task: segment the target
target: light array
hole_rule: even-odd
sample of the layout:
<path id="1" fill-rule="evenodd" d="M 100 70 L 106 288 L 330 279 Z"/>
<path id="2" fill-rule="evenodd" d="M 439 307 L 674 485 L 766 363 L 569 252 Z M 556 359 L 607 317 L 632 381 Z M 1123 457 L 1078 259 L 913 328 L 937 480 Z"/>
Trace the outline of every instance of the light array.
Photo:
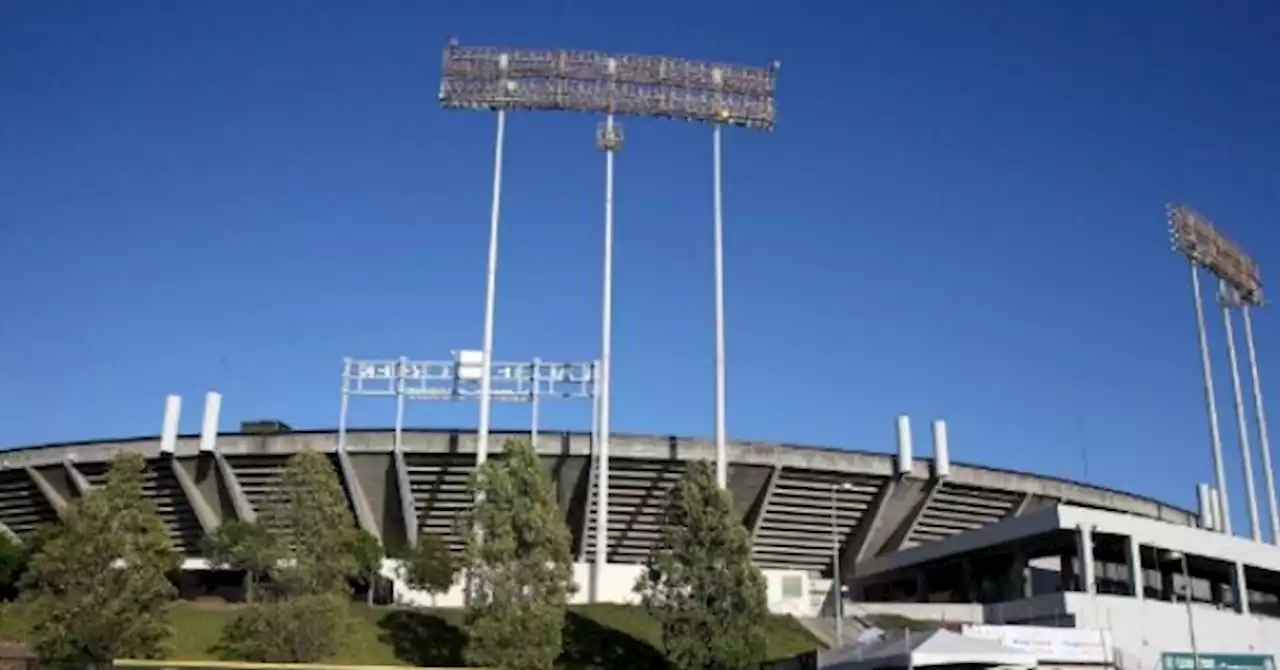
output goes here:
<path id="1" fill-rule="evenodd" d="M 665 57 L 555 49 L 507 49 L 495 47 L 465 47 L 452 42 L 444 49 L 440 101 L 447 108 L 494 110 L 502 109 L 558 110 L 626 114 L 725 124 L 769 130 L 775 122 L 774 93 L 778 66 L 751 67 Z"/>
<path id="2" fill-rule="evenodd" d="M 1234 242 L 1219 232 L 1215 226 L 1192 209 L 1184 205 L 1170 205 L 1168 213 L 1169 227 L 1175 249 L 1193 262 L 1207 268 L 1215 275 L 1234 288 L 1242 302 L 1252 305 L 1261 305 L 1263 301 L 1262 285 L 1259 268 Z"/>

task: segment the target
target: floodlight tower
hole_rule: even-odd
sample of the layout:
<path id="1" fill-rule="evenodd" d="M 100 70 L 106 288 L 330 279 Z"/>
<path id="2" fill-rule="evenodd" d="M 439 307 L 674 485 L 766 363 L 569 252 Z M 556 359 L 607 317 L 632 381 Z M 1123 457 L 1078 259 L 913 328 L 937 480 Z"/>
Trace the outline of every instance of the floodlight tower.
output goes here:
<path id="1" fill-rule="evenodd" d="M 1207 406 L 1209 414 L 1215 473 L 1221 500 L 1221 531 L 1232 535 L 1230 509 L 1222 462 L 1213 385 L 1199 287 L 1199 269 L 1203 266 L 1219 279 L 1220 295 L 1223 300 L 1224 320 L 1235 395 L 1237 424 L 1249 506 L 1252 535 L 1256 542 L 1262 540 L 1252 470 L 1252 458 L 1235 350 L 1234 331 L 1230 309 L 1237 307 L 1243 309 L 1254 375 L 1255 407 L 1258 415 L 1274 541 L 1280 541 L 1276 533 L 1277 523 L 1275 490 L 1261 397 L 1261 388 L 1256 376 L 1256 353 L 1253 349 L 1248 307 L 1262 304 L 1262 285 L 1257 265 L 1206 219 L 1186 205 L 1169 205 L 1168 218 L 1174 249 L 1190 261 Z"/>
<path id="2" fill-rule="evenodd" d="M 597 558 L 605 555 L 599 545 L 607 543 L 608 515 L 611 354 L 613 212 L 612 207 L 612 171 L 614 154 L 621 144 L 621 133 L 613 118 L 620 114 L 712 123 L 715 215 L 716 380 L 715 411 L 718 480 L 723 488 L 727 483 L 727 457 L 725 447 L 725 402 L 722 221 L 720 202 L 720 129 L 727 125 L 766 130 L 773 128 L 777 63 L 763 68 L 654 56 L 556 49 L 523 49 L 492 47 L 465 47 L 452 40 L 444 51 L 439 99 L 445 108 L 498 111 L 498 124 L 484 338 L 486 360 L 491 354 L 503 126 L 506 110 L 575 111 L 606 114 L 606 120 L 597 143 L 606 153 L 605 271 L 603 280 L 600 421 L 600 445 L 597 462 Z M 489 394 L 481 397 L 480 446 L 487 446 Z"/>

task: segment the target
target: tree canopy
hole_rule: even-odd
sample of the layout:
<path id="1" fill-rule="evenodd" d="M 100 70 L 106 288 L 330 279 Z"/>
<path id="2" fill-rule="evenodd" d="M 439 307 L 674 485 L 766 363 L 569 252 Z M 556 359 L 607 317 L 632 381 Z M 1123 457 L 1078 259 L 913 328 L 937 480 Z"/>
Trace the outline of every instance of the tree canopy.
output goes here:
<path id="1" fill-rule="evenodd" d="M 166 613 L 176 593 L 167 576 L 181 566 L 167 529 L 153 504 L 144 497 L 145 460 L 138 454 L 122 454 L 113 460 L 104 485 L 68 505 L 61 524 L 51 529 L 35 553 L 23 583 L 23 598 L 32 614 L 31 647 L 42 660 L 50 664 L 101 664 L 120 657 L 154 658 L 160 655 L 171 632 Z"/>
<path id="2" fill-rule="evenodd" d="M 348 579 L 359 576 L 354 554 L 357 540 L 357 529 L 344 492 L 328 456 L 308 449 L 291 457 L 282 476 L 276 494 L 269 502 L 262 521 L 276 536 L 289 562 L 289 568 L 281 570 L 281 580 L 292 595 L 333 593 L 346 590 Z"/>
<path id="3" fill-rule="evenodd" d="M 223 523 L 212 533 L 204 538 L 202 545 L 203 556 L 213 565 L 246 572 L 246 601 L 254 602 L 256 586 L 259 577 L 267 574 L 276 567 L 282 556 L 279 544 L 266 527 L 260 524 L 231 519 Z"/>
<path id="4" fill-rule="evenodd" d="M 514 439 L 505 444 L 505 453 L 487 461 L 472 477 L 469 490 L 478 500 L 472 511 L 462 517 L 459 533 L 468 538 L 464 564 L 472 587 L 465 623 L 468 635 L 467 661 L 473 665 L 504 670 L 550 670 L 562 650 L 562 634 L 569 596 L 573 592 L 570 534 L 554 494 L 552 483 L 530 442 Z"/>
<path id="5" fill-rule="evenodd" d="M 433 595 L 446 594 L 453 586 L 457 571 L 457 562 L 442 537 L 433 533 L 425 533 L 419 536 L 417 545 L 409 550 L 403 565 L 404 580 L 414 589 L 425 591 Z"/>
<path id="6" fill-rule="evenodd" d="M 672 492 L 664 517 L 659 543 L 651 553 L 636 588 L 644 604 L 661 623 L 664 651 L 671 666 L 677 670 L 745 670 L 758 667 L 765 654 L 764 624 L 768 615 L 764 578 L 751 561 L 750 537 L 733 513 L 729 493 L 717 487 L 712 466 L 705 462 L 693 463 Z"/>

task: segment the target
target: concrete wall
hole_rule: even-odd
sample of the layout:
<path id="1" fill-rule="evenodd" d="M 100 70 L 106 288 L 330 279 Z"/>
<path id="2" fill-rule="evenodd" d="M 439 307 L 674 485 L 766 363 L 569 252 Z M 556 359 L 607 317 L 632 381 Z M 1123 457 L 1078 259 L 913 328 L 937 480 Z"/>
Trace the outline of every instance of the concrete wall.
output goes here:
<path id="1" fill-rule="evenodd" d="M 640 601 L 633 589 L 645 566 L 625 564 L 606 564 L 601 594 L 591 594 L 591 586 L 594 564 L 579 562 L 573 565 L 574 578 L 577 589 L 569 602 L 576 605 L 597 602 L 635 604 Z M 461 607 L 465 605 L 465 598 L 462 575 L 448 593 L 436 596 L 409 588 L 402 578 L 401 560 L 385 559 L 380 574 L 395 584 L 395 599 L 398 604 L 425 607 Z M 808 575 L 800 571 L 764 570 L 770 612 L 797 616 L 810 616 L 811 607 L 807 595 L 807 583 L 802 597 L 788 597 L 783 590 L 783 579 L 808 580 Z"/>
<path id="2" fill-rule="evenodd" d="M 1111 629 L 1114 643 L 1125 659 L 1135 660 L 1124 670 L 1159 670 L 1160 655 L 1164 652 L 1191 652 L 1190 631 L 1186 605 L 1116 596 L 1090 596 L 1086 594 L 1064 593 L 1066 609 L 1076 617 L 1079 627 Z M 1197 643 L 1200 653 L 1270 654 L 1280 656 L 1280 620 L 1241 614 L 1204 605 L 1193 605 L 1192 612 Z"/>

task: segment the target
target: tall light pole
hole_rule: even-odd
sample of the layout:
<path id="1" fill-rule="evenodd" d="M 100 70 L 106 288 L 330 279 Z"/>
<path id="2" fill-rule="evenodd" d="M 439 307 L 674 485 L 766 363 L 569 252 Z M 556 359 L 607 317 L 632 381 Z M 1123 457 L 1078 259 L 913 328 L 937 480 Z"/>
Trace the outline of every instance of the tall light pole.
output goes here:
<path id="1" fill-rule="evenodd" d="M 1277 508 L 1277 496 L 1272 463 L 1263 397 L 1251 322 L 1251 310 L 1249 304 L 1244 304 L 1241 309 L 1242 313 L 1252 381 L 1255 416 L 1258 425 L 1260 449 L 1261 450 L 1268 501 L 1272 543 L 1280 544 L 1280 512 Z"/>
<path id="2" fill-rule="evenodd" d="M 506 110 L 500 107 L 497 111 L 497 118 L 489 240 L 487 262 L 485 304 L 482 346 L 483 369 L 488 370 L 492 367 L 498 250 L 503 157 Z M 484 464 L 487 458 L 491 415 L 491 396 L 492 382 L 490 374 L 483 374 L 481 381 L 481 386 L 476 461 L 478 467 Z M 506 53 L 499 57 L 499 68 L 504 74 L 509 64 Z"/>
<path id="3" fill-rule="evenodd" d="M 721 157 L 721 128 L 718 123 L 713 129 L 713 189 L 714 211 L 713 236 L 714 250 L 714 288 L 715 334 L 714 425 L 715 435 L 717 484 L 722 490 L 727 488 L 726 383 L 723 237 Z"/>
<path id="4" fill-rule="evenodd" d="M 1221 498 L 1222 517 L 1221 531 L 1229 535 L 1233 535 L 1228 492 L 1222 458 L 1220 431 L 1217 412 L 1214 383 L 1208 348 L 1199 278 L 1199 267 L 1193 261 L 1190 266 L 1198 336 L 1201 358 L 1206 408 L 1208 414 L 1212 456 L 1216 482 Z"/>
<path id="5" fill-rule="evenodd" d="M 1261 542 L 1262 538 L 1252 461 L 1252 456 L 1236 350 L 1233 321 L 1230 309 L 1239 302 L 1233 291 L 1224 280 L 1220 280 L 1218 297 L 1221 304 L 1234 396 L 1234 404 L 1237 426 L 1237 432 L 1245 481 L 1251 536 L 1255 542 Z"/>
<path id="6" fill-rule="evenodd" d="M 772 130 L 775 120 L 774 96 L 778 66 L 756 67 L 656 56 L 594 52 L 581 50 L 465 47 L 452 40 L 444 51 L 440 97 L 442 106 L 454 109 L 495 110 L 499 112 L 499 136 L 496 166 L 500 166 L 504 110 L 582 111 L 607 114 L 609 118 L 622 114 L 713 123 L 716 201 L 716 417 L 718 482 L 726 486 L 723 289 L 720 199 L 720 138 L 723 125 Z M 486 344 L 492 336 L 492 277 L 496 260 L 497 218 L 500 169 L 496 169 L 490 255 L 490 291 L 487 297 Z M 488 415 L 487 404 L 481 404 L 481 444 L 487 445 Z M 602 359 L 603 378 L 609 380 L 608 362 Z M 607 166 L 611 164 L 613 151 L 606 151 Z"/>
<path id="7" fill-rule="evenodd" d="M 831 484 L 831 530 L 832 552 L 832 584 L 834 596 L 834 612 L 837 648 L 843 645 L 843 587 L 840 567 L 839 502 L 838 495 L 839 491 L 851 491 L 854 487 L 848 482 Z"/>
<path id="8" fill-rule="evenodd" d="M 614 115 L 610 113 L 597 132 L 597 147 L 605 152 L 605 196 L 602 306 L 601 313 L 601 345 L 598 428 L 600 440 L 597 456 L 597 538 L 595 546 L 594 594 L 601 594 L 607 560 L 609 517 L 609 451 L 611 424 L 611 370 L 612 326 L 613 231 L 614 156 L 622 144 L 621 126 L 615 124 Z M 616 61 L 610 61 L 609 70 L 616 74 Z"/>
<path id="9" fill-rule="evenodd" d="M 1199 285 L 1199 268 L 1205 268 L 1230 288 L 1234 297 L 1244 306 L 1262 304 L 1262 287 L 1259 270 L 1254 262 L 1205 218 L 1185 204 L 1172 204 L 1167 209 L 1167 219 L 1174 250 L 1188 259 L 1190 264 L 1205 393 L 1216 482 L 1220 497 L 1222 533 L 1232 534 L 1230 507 L 1223 466 L 1213 381 Z M 1240 420 L 1242 440 L 1247 440 L 1242 418 L 1242 402 L 1237 381 L 1237 416 Z M 1247 470 L 1251 471 L 1247 442 L 1241 442 Z M 1230 338 L 1230 317 L 1228 313 L 1225 317 Z M 1233 354 L 1233 375 L 1238 378 Z M 1256 509 L 1256 497 L 1251 495 L 1251 503 Z M 1247 477 L 1249 488 L 1252 489 L 1252 477 Z M 1234 352 L 1234 341 L 1231 337 L 1230 351 Z M 1254 533 L 1258 532 L 1255 520 Z"/>

